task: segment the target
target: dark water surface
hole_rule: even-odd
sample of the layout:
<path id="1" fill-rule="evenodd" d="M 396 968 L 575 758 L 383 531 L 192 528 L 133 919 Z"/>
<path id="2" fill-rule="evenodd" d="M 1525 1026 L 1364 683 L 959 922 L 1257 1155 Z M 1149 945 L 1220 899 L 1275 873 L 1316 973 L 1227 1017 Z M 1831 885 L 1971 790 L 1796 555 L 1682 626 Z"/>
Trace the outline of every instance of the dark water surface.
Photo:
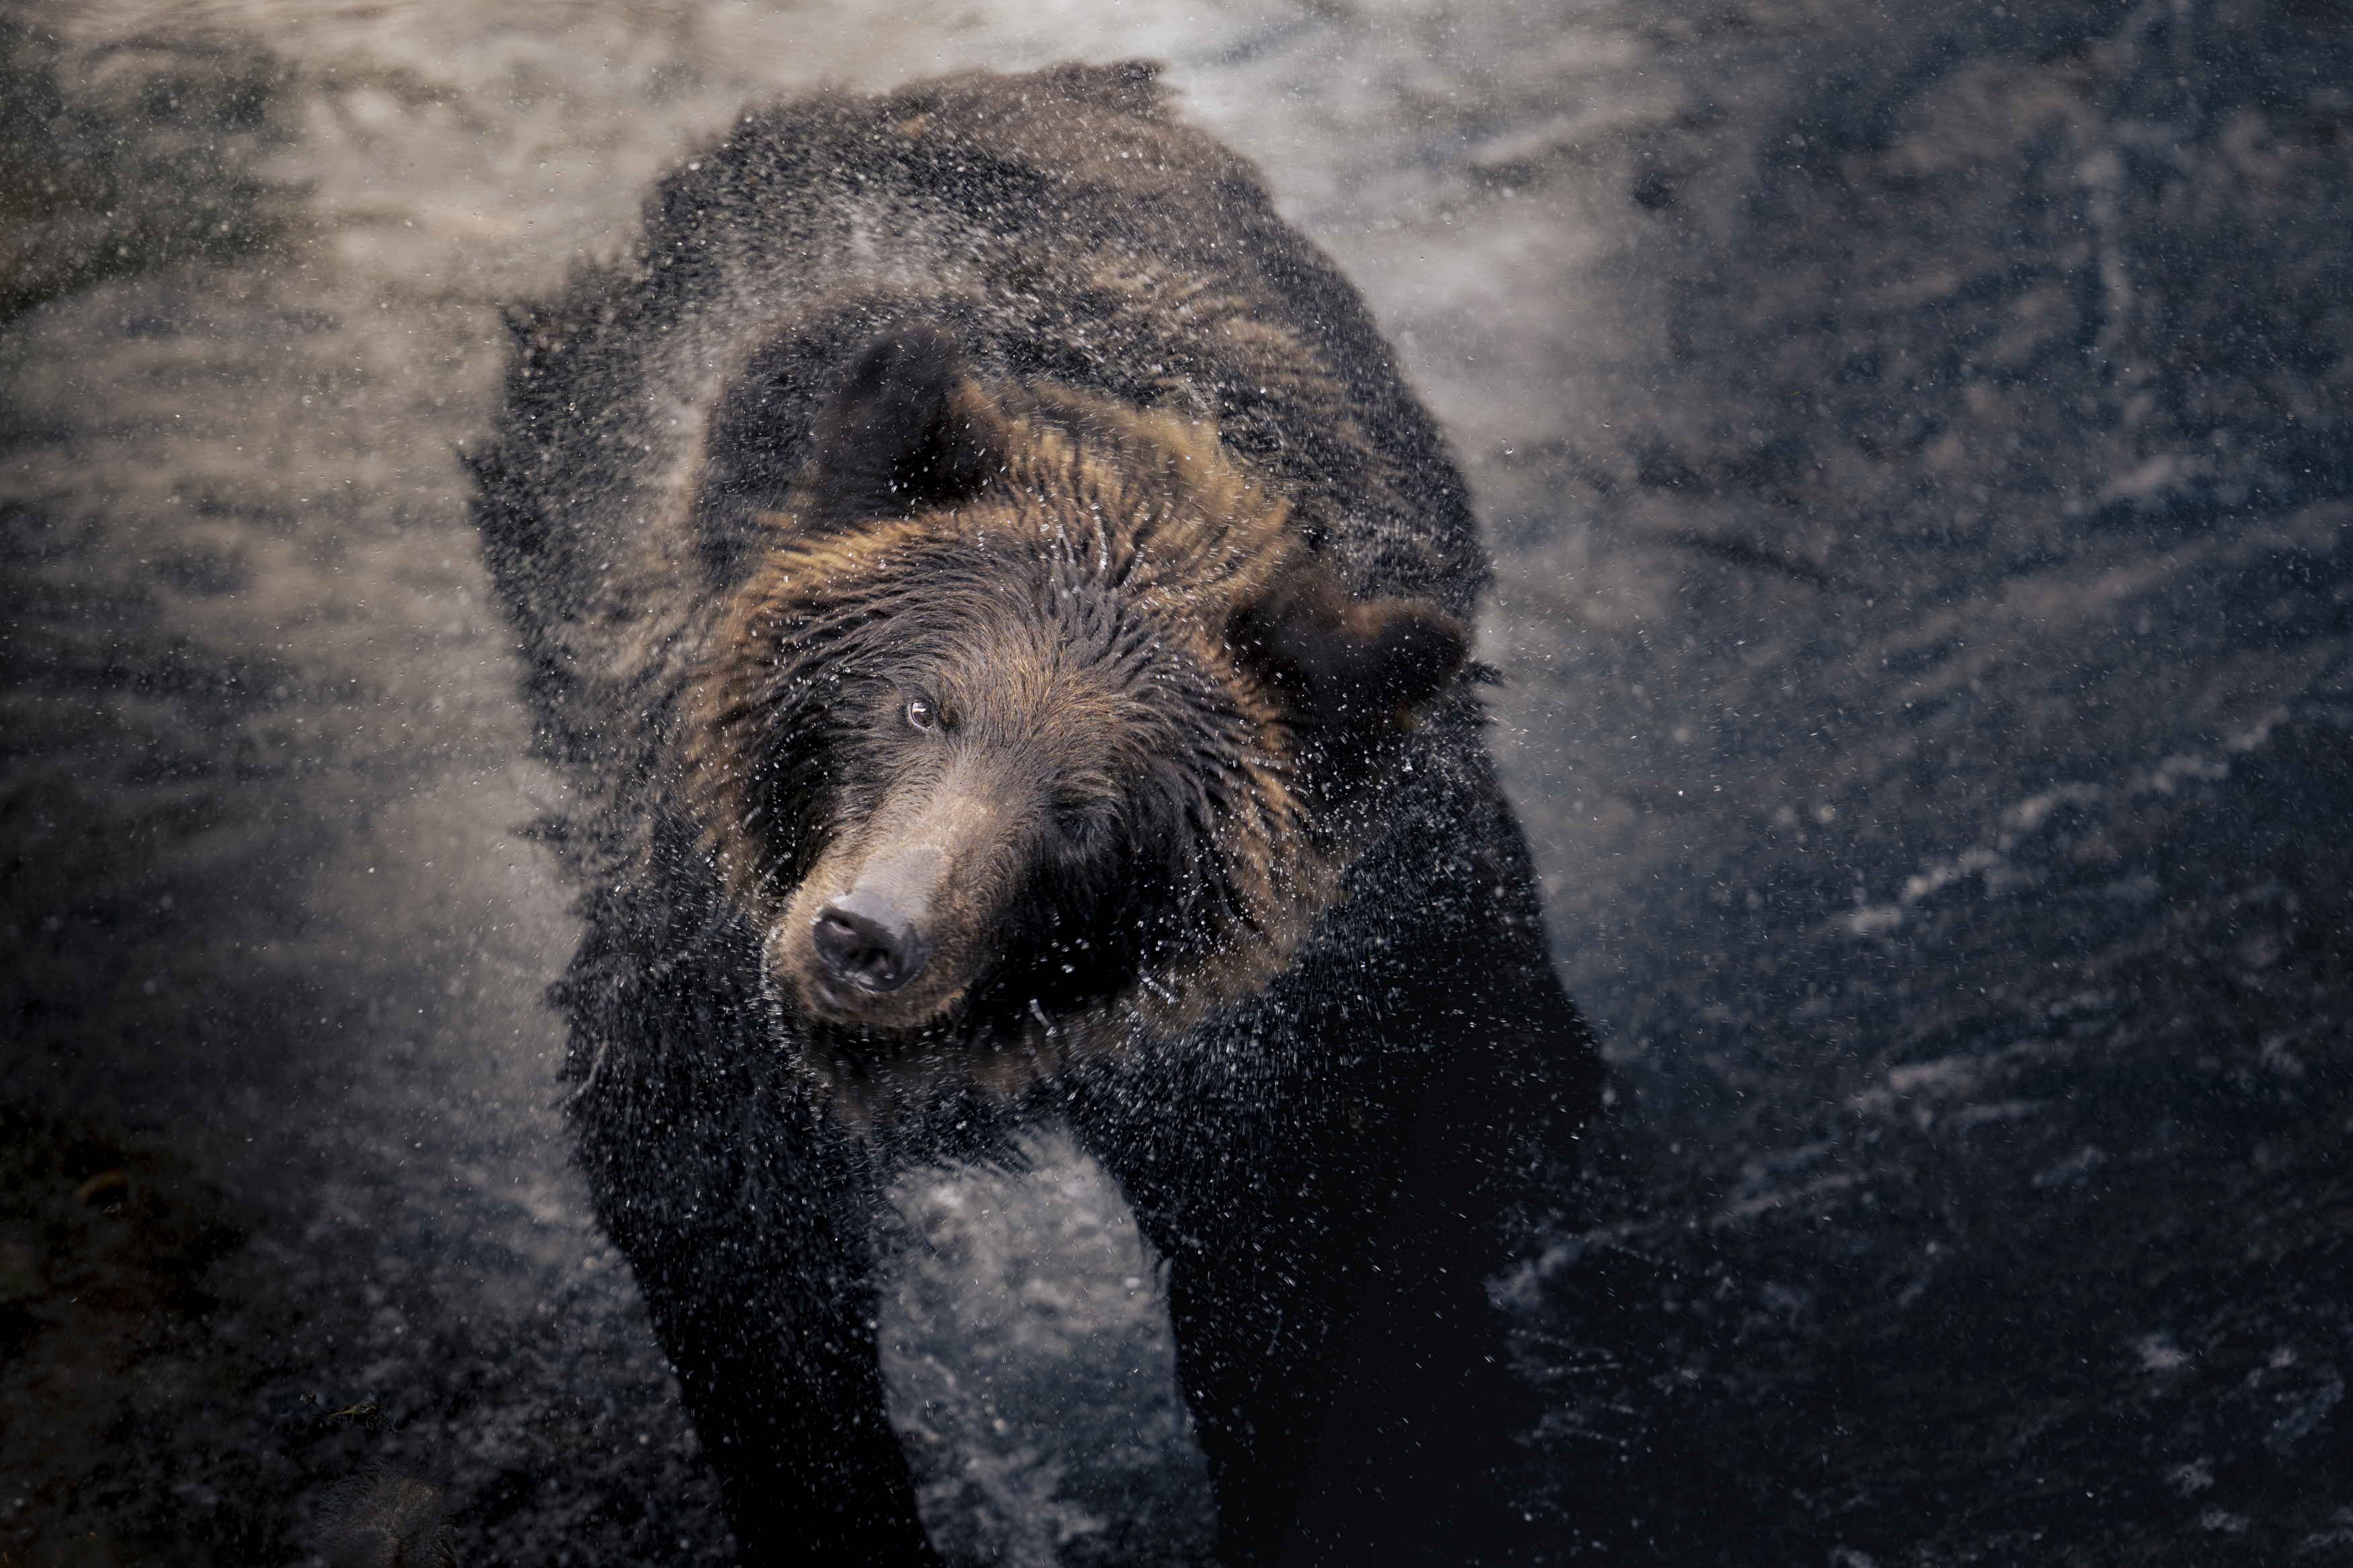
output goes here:
<path id="1" fill-rule="evenodd" d="M 2327 0 L 1876 7 L 1866 4 L 802 5 L 124 3 L 0 8 L 0 926 L 7 940 L 0 1128 L 0 1553 L 36 1563 L 323 1562 L 370 1499 L 470 1563 L 719 1560 L 726 1531 L 625 1268 L 589 1225 L 553 1104 L 560 1033 L 539 1000 L 575 933 L 530 822 L 551 805 L 465 515 L 459 452 L 485 428 L 504 347 L 496 310 L 627 245 L 645 184 L 748 100 L 830 81 L 881 87 L 935 69 L 1147 55 L 1363 287 L 1471 470 L 1500 569 L 1482 650 L 1507 670 L 1495 741 L 1541 864 L 1562 972 L 1605 1035 L 1619 1101 L 1542 1254 L 1496 1288 L 1556 1407 L 1539 1435 L 1564 1559 L 1841 1564 L 2353 1563 L 2353 1066 L 2346 850 L 2353 791 L 2353 13 Z M 1212 1525 L 1149 1262 L 1116 1194 L 1049 1129 L 1031 1177 L 911 1176 L 884 1346 L 940 1543 L 972 1562 L 1202 1561 Z"/>

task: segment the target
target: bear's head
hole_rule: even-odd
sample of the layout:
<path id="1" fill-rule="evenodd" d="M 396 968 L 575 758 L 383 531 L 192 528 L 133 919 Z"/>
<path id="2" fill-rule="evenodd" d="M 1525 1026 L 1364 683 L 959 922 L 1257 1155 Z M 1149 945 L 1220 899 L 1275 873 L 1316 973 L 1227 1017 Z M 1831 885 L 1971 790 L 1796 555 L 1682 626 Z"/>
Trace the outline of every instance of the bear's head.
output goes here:
<path id="1" fill-rule="evenodd" d="M 890 333 L 859 358 L 817 426 L 814 455 L 722 623 L 690 709 L 688 796 L 732 895 L 761 934 L 767 984 L 811 1072 L 841 1113 L 861 1119 L 899 1096 L 955 1087 L 1010 1094 L 1070 1063 L 1182 1030 L 1259 989 L 1292 962 L 1367 830 L 1369 796 L 1417 709 L 1456 680 L 1467 655 L 1463 627 L 1426 602 L 1351 599 L 1328 562 L 1301 540 L 1282 496 L 1223 452 L 1212 427 L 1051 387 L 980 387 L 946 331 L 915 327 Z"/>

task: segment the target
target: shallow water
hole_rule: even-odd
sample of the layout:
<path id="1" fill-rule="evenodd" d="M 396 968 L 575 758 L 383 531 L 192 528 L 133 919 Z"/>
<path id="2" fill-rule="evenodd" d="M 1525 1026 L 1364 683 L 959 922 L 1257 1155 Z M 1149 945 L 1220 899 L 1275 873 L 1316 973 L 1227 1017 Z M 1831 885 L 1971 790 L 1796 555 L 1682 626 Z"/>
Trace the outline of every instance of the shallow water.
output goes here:
<path id="1" fill-rule="evenodd" d="M 2196 1179 L 2211 1224 L 2141 1251 L 2221 1258 L 2281 1184 L 2314 1194 L 2279 1267 L 2340 1276 L 2346 1034 L 2341 938 L 2348 577 L 2345 28 L 2333 13 L 2181 3 L 1889 16 L 1850 5 L 352 4 L 18 6 L 8 61 L 27 158 L 0 177 L 11 237 L 0 513 L 7 530 L 10 1082 L 42 1113 L 100 1117 L 188 1163 L 169 1190 L 245 1226 L 181 1342 L 115 1342 L 38 1267 L 5 1289 L 16 1390 L 46 1400 L 5 1427 L 0 1545 L 298 1556 L 327 1488 L 381 1459 L 445 1484 L 464 1556 L 717 1557 L 725 1533 L 623 1266 L 589 1225 L 553 1104 L 560 1032 L 539 999 L 575 933 L 531 820 L 553 805 L 466 518 L 459 453 L 486 429 L 504 347 L 496 310 L 627 245 L 646 183 L 751 101 L 828 82 L 879 88 L 936 69 L 1143 55 L 1164 59 L 1185 113 L 1259 162 L 1281 204 L 1361 286 L 1471 472 L 1499 565 L 1481 649 L 1504 669 L 1495 744 L 1539 858 L 1560 964 L 1620 1070 L 1609 1178 L 1512 1287 L 1537 1369 L 1562 1386 L 1563 1539 L 1677 1553 L 1609 1517 L 1706 1492 L 1697 1451 L 1744 1497 L 1834 1497 L 1870 1460 L 1795 1479 L 1767 1411 L 1865 1343 L 1896 1299 L 1929 1348 L 1886 1355 L 1885 1388 L 1943 1377 L 2008 1294 L 2050 1292 L 2106 1191 Z M 1146 1259 L 1116 1197 L 1050 1133 L 1032 1178 L 913 1177 L 884 1345 L 936 1535 L 978 1560 L 1198 1559 L 1210 1531 Z M 2126 1367 L 2143 1341 L 2263 1374 L 2263 1416 L 2183 1394 L 2181 1450 L 2082 1444 L 2051 1464 L 2140 1499 L 2103 1528 L 2160 1552 L 2297 1548 L 2353 1500 L 2292 1484 L 2344 1449 L 2342 1319 L 2273 1283 L 2157 1300 L 2126 1289 L 2074 1314 Z M 1897 1561 L 1990 1548 L 1823 1500 L 1750 1535 Z M 1919 1472 L 1968 1498 L 2031 1493 L 2015 1431 Z M 1738 1302 L 1690 1342 L 1580 1304 L 1599 1300 Z M 1572 1374 L 1597 1342 L 1649 1388 L 1613 1428 Z M 2278 1321 L 2226 1354 L 2212 1293 L 2246 1292 Z M 20 1228 L 91 1174 L 65 1158 L 22 1181 Z M 2082 1401 L 2168 1421 L 2166 1391 L 2117 1383 Z M 1628 1458 L 1635 1481 L 1587 1477 L 1580 1442 Z M 71 1443 L 134 1414 L 151 1439 Z M 308 1407 L 381 1404 L 381 1429 Z"/>

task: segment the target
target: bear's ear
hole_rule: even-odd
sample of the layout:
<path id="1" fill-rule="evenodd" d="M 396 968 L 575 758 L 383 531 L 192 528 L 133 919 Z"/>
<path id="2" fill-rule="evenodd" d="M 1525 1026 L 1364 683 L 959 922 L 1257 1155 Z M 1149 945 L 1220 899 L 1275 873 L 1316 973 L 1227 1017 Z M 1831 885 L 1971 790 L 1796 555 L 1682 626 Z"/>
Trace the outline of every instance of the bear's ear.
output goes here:
<path id="1" fill-rule="evenodd" d="M 883 515 L 905 515 L 919 507 L 953 502 L 978 489 L 1001 464 L 1001 416 L 965 373 L 964 359 L 953 336 L 944 329 L 929 325 L 896 329 L 863 350 L 818 422 L 809 506 L 803 521 L 819 526 L 846 524 Z"/>
<path id="2" fill-rule="evenodd" d="M 1326 562 L 1309 557 L 1280 576 L 1259 599 L 1234 610 L 1228 636 L 1240 656 L 1291 698 L 1295 723 L 1350 726 L 1383 721 L 1434 696 L 1461 670 L 1470 649 L 1462 624 L 1425 601 L 1388 598 L 1361 603 L 1351 598 Z"/>

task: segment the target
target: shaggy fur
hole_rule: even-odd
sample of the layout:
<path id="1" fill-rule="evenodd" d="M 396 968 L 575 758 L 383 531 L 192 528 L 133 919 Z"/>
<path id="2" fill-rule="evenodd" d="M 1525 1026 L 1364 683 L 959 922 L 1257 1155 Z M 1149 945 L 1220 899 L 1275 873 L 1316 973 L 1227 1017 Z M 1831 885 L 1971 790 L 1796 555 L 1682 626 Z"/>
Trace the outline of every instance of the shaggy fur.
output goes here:
<path id="1" fill-rule="evenodd" d="M 1007 409 L 965 378 L 943 333 L 917 332 L 884 340 L 895 394 L 926 375 L 970 449 L 919 485 L 833 440 L 780 514 L 701 672 L 687 723 L 690 799 L 732 895 L 755 924 L 788 1033 L 835 1111 L 862 1125 L 968 1085 L 1002 1099 L 1137 1042 L 1166 1039 L 1265 989 L 1331 900 L 1365 816 L 1338 807 L 1395 748 L 1388 733 L 1461 666 L 1462 639 L 1452 619 L 1409 601 L 1355 605 L 1301 541 L 1284 505 L 1226 457 L 1211 426 L 1051 389 L 1024 391 Z M 978 865 L 952 879 L 953 904 L 932 914 L 955 945 L 932 953 L 918 984 L 836 1018 L 804 1005 L 825 987 L 807 932 L 875 848 L 910 832 L 929 843 L 953 831 L 920 816 L 942 792 L 987 821 L 964 828 Z M 858 435 L 923 429 L 931 410 L 892 407 Z M 932 707 L 938 741 L 915 735 L 898 711 L 910 700 Z M 921 496 L 910 516 L 888 516 L 899 493 Z"/>
<path id="2" fill-rule="evenodd" d="M 1352 290 L 1272 210 L 1245 163 L 1167 118 L 1147 66 L 944 79 L 878 99 L 822 98 L 749 117 L 656 193 L 643 256 L 522 315 L 498 440 L 476 463 L 486 552 L 522 639 L 543 740 L 579 801 L 549 828 L 579 883 L 588 932 L 564 984 L 582 1159 L 605 1224 L 631 1258 L 724 1486 L 745 1558 L 905 1563 L 926 1552 L 882 1403 L 872 1337 L 871 1258 L 893 1163 L 982 1152 L 1027 1116 L 1060 1115 L 1122 1182 L 1167 1265 L 1181 1373 L 1216 1479 L 1227 1563 L 1493 1558 L 1530 1550 L 1505 1475 L 1533 1405 L 1506 1373 L 1482 1283 L 1509 1258 L 1508 1224 L 1556 1180 L 1598 1089 L 1591 1047 L 1549 970 L 1525 850 L 1483 760 L 1462 632 L 1485 574 L 1457 473 Z"/>

